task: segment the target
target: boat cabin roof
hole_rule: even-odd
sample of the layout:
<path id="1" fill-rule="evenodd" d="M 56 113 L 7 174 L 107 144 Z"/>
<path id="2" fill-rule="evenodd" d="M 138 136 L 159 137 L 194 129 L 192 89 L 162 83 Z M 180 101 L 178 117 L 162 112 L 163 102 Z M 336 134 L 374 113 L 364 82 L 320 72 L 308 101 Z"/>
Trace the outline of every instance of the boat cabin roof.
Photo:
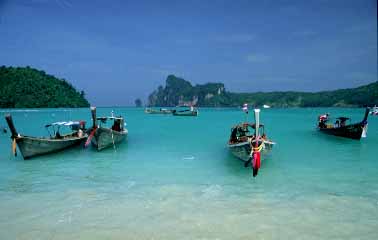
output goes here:
<path id="1" fill-rule="evenodd" d="M 178 105 L 174 108 L 190 108 L 188 109 L 193 108 L 197 108 L 194 106 L 182 105 Z"/>
<path id="2" fill-rule="evenodd" d="M 108 119 L 113 120 L 121 120 L 124 118 L 122 117 L 115 117 L 109 116 L 107 117 L 99 117 L 95 118 L 98 120 L 105 121 Z"/>
<path id="3" fill-rule="evenodd" d="M 345 121 L 351 119 L 347 117 L 337 117 L 339 118 L 335 118 L 341 121 Z"/>
<path id="4" fill-rule="evenodd" d="M 56 126 L 71 126 L 85 124 L 85 121 L 69 121 L 67 122 L 63 121 L 61 122 L 56 122 L 49 124 L 45 125 L 45 127 Z"/>
<path id="5" fill-rule="evenodd" d="M 241 123 L 239 124 L 234 126 L 233 128 L 240 127 L 250 126 L 251 127 L 254 129 L 256 128 L 256 124 L 254 123 Z M 259 124 L 259 128 L 265 127 L 264 126 L 264 124 Z"/>

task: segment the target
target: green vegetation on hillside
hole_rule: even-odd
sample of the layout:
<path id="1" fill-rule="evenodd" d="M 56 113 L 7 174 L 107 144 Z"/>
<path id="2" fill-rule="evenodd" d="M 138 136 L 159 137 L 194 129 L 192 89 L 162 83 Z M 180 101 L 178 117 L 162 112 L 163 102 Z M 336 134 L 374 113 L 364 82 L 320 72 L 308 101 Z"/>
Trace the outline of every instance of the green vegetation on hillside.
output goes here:
<path id="1" fill-rule="evenodd" d="M 0 108 L 38 108 L 49 107 L 53 108 L 60 107 L 88 107 L 89 105 L 88 101 L 86 100 L 84 91 L 78 92 L 70 83 L 63 79 L 59 79 L 42 71 L 27 67 L 12 67 L 0 66 Z"/>
<path id="2" fill-rule="evenodd" d="M 335 90 L 336 91 L 325 91 L 312 93 L 308 92 L 274 92 L 240 93 L 230 93 L 232 101 L 231 105 L 238 105 L 238 103 L 245 102 L 255 106 L 261 106 L 265 104 L 275 107 L 361 107 L 365 106 L 378 105 L 378 81 L 370 84 L 355 88 Z"/>
<path id="3" fill-rule="evenodd" d="M 168 75 L 166 82 L 166 87 L 159 86 L 158 89 L 151 94 L 148 99 L 148 106 L 167 106 L 186 105 L 209 106 L 221 106 L 225 99 L 224 84 L 220 83 L 211 83 L 200 85 L 196 85 L 194 86 L 189 82 L 181 78 L 177 78 L 177 77 L 173 75 Z M 226 102 L 228 101 L 226 98 Z"/>
<path id="4" fill-rule="evenodd" d="M 296 92 L 292 91 L 282 92 L 267 92 L 245 93 L 234 93 L 226 91 L 223 83 L 211 83 L 200 85 L 192 86 L 191 83 L 181 78 L 178 78 L 173 75 L 169 75 L 167 79 L 165 88 L 161 86 L 149 96 L 148 103 L 149 106 L 173 106 L 185 104 L 185 105 L 208 106 L 222 106 L 226 107 L 239 106 L 247 102 L 249 105 L 258 107 L 266 104 L 275 107 L 330 107 L 334 106 L 339 107 L 360 107 L 365 106 L 378 105 L 378 82 L 355 88 L 347 89 L 343 89 L 332 91 L 325 91 L 313 93 L 307 92 Z"/>

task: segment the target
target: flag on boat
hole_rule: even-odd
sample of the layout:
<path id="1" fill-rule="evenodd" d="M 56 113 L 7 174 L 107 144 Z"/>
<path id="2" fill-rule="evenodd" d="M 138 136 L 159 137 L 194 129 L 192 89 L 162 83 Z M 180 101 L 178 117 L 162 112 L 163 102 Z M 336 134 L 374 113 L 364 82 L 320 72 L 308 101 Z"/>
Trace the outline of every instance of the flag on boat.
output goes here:
<path id="1" fill-rule="evenodd" d="M 328 114 L 324 114 L 319 116 L 319 120 L 325 121 L 323 120 L 328 120 L 328 118 L 329 114 L 327 113 Z"/>
<path id="2" fill-rule="evenodd" d="M 246 102 L 244 105 L 243 103 L 243 107 L 242 110 L 247 113 L 248 113 L 248 105 Z"/>

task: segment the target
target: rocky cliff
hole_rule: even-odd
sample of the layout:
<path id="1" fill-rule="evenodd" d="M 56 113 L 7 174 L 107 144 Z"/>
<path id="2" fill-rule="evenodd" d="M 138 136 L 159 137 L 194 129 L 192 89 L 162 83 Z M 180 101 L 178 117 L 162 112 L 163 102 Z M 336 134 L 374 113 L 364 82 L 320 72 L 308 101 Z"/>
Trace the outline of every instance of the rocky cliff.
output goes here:
<path id="1" fill-rule="evenodd" d="M 378 105 L 378 81 L 373 83 L 355 88 L 335 90 L 334 91 L 310 92 L 295 92 L 291 91 L 283 92 L 267 92 L 245 93 L 237 93 L 227 92 L 223 83 L 210 83 L 192 86 L 190 82 L 170 74 L 167 78 L 165 87 L 161 86 L 150 95 L 148 101 L 148 106 L 166 106 L 189 105 L 209 107 L 222 107 L 240 106 L 244 103 L 248 103 L 250 106 L 261 107 L 265 104 L 275 107 L 358 107 Z"/>
<path id="2" fill-rule="evenodd" d="M 189 82 L 181 78 L 177 77 L 173 75 L 169 75 L 166 80 L 166 87 L 160 86 L 159 85 L 158 89 L 151 93 L 148 99 L 148 106 L 175 106 L 180 105 L 191 106 L 189 105 L 198 106 L 219 106 L 222 104 L 223 100 L 227 98 L 227 94 L 223 83 L 209 83 L 201 85 L 196 85 L 194 86 Z"/>

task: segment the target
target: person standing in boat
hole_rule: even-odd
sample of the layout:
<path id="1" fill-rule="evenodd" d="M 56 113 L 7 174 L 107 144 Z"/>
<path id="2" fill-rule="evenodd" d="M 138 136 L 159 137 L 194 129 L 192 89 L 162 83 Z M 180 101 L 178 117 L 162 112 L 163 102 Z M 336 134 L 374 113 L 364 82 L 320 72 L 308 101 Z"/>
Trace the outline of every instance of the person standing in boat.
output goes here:
<path id="1" fill-rule="evenodd" d="M 327 113 L 325 114 L 324 114 L 320 116 L 319 117 L 319 122 L 318 124 L 319 128 L 324 128 L 326 127 L 326 123 L 328 120 L 328 118 L 329 114 Z"/>
<path id="2" fill-rule="evenodd" d="M 343 119 L 345 118 L 341 119 L 340 123 L 340 127 L 345 127 L 346 125 L 346 120 L 348 119 Z"/>
<path id="3" fill-rule="evenodd" d="M 121 119 L 116 119 L 115 118 L 114 123 L 112 127 L 112 130 L 120 132 L 121 131 L 120 120 Z"/>
<path id="4" fill-rule="evenodd" d="M 56 132 L 55 138 L 58 139 L 62 139 L 63 138 L 60 133 L 59 130 Z"/>
<path id="5" fill-rule="evenodd" d="M 334 125 L 334 128 L 336 128 L 340 127 L 340 121 L 338 120 L 337 119 Z"/>
<path id="6" fill-rule="evenodd" d="M 83 137 L 83 131 L 80 127 L 78 131 L 78 136 L 79 138 Z"/>
<path id="7" fill-rule="evenodd" d="M 80 120 L 78 129 L 77 134 L 77 136 L 80 138 L 84 136 L 85 126 L 85 121 L 81 121 Z"/>

